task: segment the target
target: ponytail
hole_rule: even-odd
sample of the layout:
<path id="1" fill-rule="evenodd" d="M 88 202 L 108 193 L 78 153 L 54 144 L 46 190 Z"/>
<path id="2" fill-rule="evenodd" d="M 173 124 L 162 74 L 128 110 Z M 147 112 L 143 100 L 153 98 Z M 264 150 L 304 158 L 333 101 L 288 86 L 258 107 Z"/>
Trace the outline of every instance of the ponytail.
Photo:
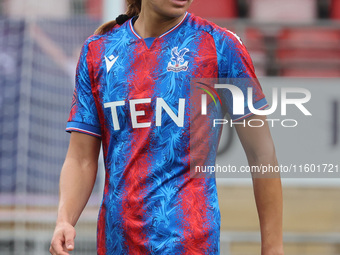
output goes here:
<path id="1" fill-rule="evenodd" d="M 139 14 L 141 10 L 141 1 L 143 0 L 126 0 L 127 4 L 127 11 L 125 15 L 121 15 L 114 20 L 108 22 L 103 24 L 98 28 L 96 30 L 94 33 L 96 35 L 102 35 L 108 32 L 115 26 L 118 24 L 120 25 L 122 24 L 129 19 L 135 16 L 139 15 Z"/>

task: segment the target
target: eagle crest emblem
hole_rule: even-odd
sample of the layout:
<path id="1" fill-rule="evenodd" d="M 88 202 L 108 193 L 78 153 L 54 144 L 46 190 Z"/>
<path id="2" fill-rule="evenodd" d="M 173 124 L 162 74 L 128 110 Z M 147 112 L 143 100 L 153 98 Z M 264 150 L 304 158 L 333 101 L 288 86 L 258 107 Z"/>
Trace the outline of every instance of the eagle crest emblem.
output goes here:
<path id="1" fill-rule="evenodd" d="M 185 61 L 184 57 L 187 52 L 189 52 L 189 49 L 185 48 L 184 48 L 179 51 L 178 52 L 178 47 L 174 47 L 171 52 L 171 61 L 168 63 L 167 70 L 168 71 L 178 72 L 183 71 L 187 71 L 188 67 L 188 61 Z"/>

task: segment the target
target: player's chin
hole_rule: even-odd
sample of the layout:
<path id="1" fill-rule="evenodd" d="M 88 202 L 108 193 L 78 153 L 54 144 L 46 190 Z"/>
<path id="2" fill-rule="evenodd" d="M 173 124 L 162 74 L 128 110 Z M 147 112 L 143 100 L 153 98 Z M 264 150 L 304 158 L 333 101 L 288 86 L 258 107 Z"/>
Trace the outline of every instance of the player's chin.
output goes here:
<path id="1" fill-rule="evenodd" d="M 159 13 L 165 17 L 171 18 L 176 18 L 180 17 L 185 14 L 189 7 L 192 1 L 193 0 L 166 0 L 162 2 L 164 4 L 159 6 L 158 5 L 158 9 Z"/>
<path id="2" fill-rule="evenodd" d="M 186 12 L 193 0 L 168 0 L 170 3 L 172 11 L 173 10 L 177 10 L 179 13 L 179 11 Z"/>

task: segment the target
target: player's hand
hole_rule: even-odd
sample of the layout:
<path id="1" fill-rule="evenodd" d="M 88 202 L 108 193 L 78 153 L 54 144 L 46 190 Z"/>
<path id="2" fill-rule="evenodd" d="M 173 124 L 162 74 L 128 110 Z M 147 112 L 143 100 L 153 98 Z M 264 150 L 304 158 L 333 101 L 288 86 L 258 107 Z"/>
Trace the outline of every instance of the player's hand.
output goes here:
<path id="1" fill-rule="evenodd" d="M 76 234 L 75 228 L 70 224 L 65 222 L 66 223 L 57 223 L 51 242 L 50 248 L 49 250 L 52 255 L 69 255 L 69 252 L 73 250 L 74 248 L 74 241 Z"/>

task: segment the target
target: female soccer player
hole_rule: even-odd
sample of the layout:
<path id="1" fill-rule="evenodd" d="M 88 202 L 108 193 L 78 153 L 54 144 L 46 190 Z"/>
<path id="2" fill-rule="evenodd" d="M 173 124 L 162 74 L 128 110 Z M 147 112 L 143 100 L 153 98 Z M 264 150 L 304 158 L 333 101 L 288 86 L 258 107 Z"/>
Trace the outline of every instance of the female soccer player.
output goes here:
<path id="1" fill-rule="evenodd" d="M 248 54 L 239 38 L 234 34 L 187 12 L 192 0 L 128 0 L 127 16 L 121 16 L 116 20 L 103 25 L 84 44 L 77 69 L 76 86 L 67 131 L 71 132 L 70 145 L 60 177 L 60 198 L 57 222 L 50 249 L 52 255 L 65 255 L 74 249 L 75 225 L 91 193 L 96 177 L 99 150 L 102 142 L 105 162 L 106 176 L 103 199 L 98 218 L 97 254 L 190 254 L 219 254 L 220 215 L 214 178 L 190 178 L 190 157 L 194 154 L 190 147 L 190 140 L 198 141 L 199 159 L 203 162 L 214 162 L 216 153 L 207 151 L 203 137 L 190 137 L 193 128 L 208 136 L 208 130 L 188 123 L 194 110 L 190 113 L 190 79 L 195 78 L 254 78 L 255 74 Z M 255 196 L 260 222 L 262 242 L 262 255 L 274 255 L 283 254 L 282 241 L 282 202 L 280 178 L 253 178 Z M 247 125 L 235 125 L 250 165 L 276 165 L 277 161 L 271 136 L 267 124 L 254 129 Z M 255 81 L 252 85 L 254 92 L 253 101 L 256 108 L 261 109 L 267 105 L 260 86 Z M 235 121 L 252 118 L 247 105 L 243 116 L 233 115 L 230 104 L 229 113 Z M 266 120 L 264 116 L 255 116 L 256 119 Z M 222 100 L 228 100 L 226 95 Z"/>

